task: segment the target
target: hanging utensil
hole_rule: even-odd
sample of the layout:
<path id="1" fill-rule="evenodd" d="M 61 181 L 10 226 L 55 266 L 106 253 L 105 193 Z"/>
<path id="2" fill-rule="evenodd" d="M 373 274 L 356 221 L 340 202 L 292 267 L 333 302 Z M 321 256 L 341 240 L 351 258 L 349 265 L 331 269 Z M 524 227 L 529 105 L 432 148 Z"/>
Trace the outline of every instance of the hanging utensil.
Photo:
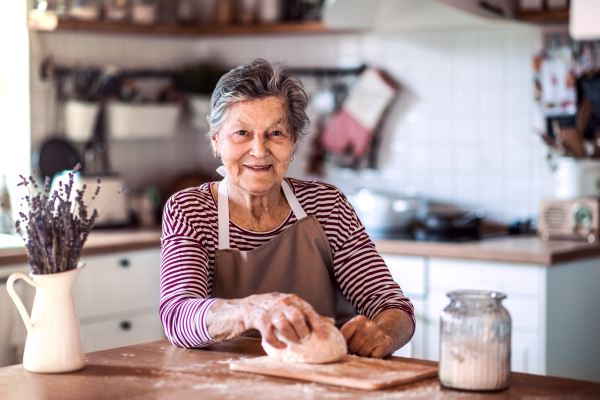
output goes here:
<path id="1" fill-rule="evenodd" d="M 52 178 L 58 173 L 65 170 L 71 170 L 79 163 L 81 163 L 81 158 L 76 148 L 68 141 L 62 138 L 63 135 L 59 133 L 58 125 L 60 108 L 60 103 L 65 97 L 62 89 L 63 85 L 62 77 L 54 76 L 55 94 L 54 98 L 53 127 L 50 134 L 51 138 L 44 141 L 38 148 L 33 156 L 33 162 L 41 175 L 42 180 L 46 177 Z"/>

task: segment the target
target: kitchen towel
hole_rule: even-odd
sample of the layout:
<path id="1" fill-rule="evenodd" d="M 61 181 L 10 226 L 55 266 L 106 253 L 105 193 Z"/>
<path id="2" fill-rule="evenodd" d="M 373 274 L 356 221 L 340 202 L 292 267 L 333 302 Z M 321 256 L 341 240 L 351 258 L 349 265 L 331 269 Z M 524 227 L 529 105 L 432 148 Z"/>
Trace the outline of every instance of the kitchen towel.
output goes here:
<path id="1" fill-rule="evenodd" d="M 322 139 L 325 149 L 335 154 L 342 154 L 349 150 L 355 159 L 367 156 L 370 149 L 371 140 L 384 112 L 396 95 L 398 91 L 397 87 L 385 77 L 381 70 L 371 67 L 362 74 L 350 92 L 340 111 L 334 115 L 325 130 Z"/>

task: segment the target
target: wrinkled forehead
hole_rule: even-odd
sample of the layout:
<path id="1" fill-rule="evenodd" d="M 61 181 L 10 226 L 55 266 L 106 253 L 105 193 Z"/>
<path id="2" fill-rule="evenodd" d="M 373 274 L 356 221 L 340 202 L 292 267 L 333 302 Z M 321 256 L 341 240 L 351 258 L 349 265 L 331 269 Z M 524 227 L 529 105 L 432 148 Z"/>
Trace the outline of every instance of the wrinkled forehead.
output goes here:
<path id="1" fill-rule="evenodd" d="M 285 124 L 289 124 L 289 110 L 287 102 L 280 97 L 272 96 L 263 98 L 238 101 L 230 105 L 227 110 L 224 121 L 225 124 L 236 123 L 254 124 L 261 123 L 276 124 L 274 123 Z"/>

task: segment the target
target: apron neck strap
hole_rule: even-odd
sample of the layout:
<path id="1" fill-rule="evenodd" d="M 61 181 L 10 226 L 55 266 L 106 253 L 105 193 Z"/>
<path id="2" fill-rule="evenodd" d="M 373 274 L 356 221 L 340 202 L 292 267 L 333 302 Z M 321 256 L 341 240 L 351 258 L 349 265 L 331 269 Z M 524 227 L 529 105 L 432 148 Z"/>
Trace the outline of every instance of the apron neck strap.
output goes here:
<path id="1" fill-rule="evenodd" d="M 297 220 L 299 220 L 307 216 L 306 212 L 304 210 L 297 199 L 287 181 L 284 179 L 281 184 L 284 194 Z"/>
<path id="2" fill-rule="evenodd" d="M 226 177 L 219 183 L 217 204 L 218 206 L 218 249 L 221 250 L 230 248 L 229 224 L 229 209 L 228 198 L 227 179 Z M 297 220 L 299 220 L 307 216 L 307 215 L 286 180 L 284 179 L 281 184 L 285 197 Z"/>
<path id="3" fill-rule="evenodd" d="M 227 179 L 226 177 L 219 183 L 218 194 L 218 249 L 226 249 L 230 248 L 229 235 L 229 209 L 228 200 Z"/>

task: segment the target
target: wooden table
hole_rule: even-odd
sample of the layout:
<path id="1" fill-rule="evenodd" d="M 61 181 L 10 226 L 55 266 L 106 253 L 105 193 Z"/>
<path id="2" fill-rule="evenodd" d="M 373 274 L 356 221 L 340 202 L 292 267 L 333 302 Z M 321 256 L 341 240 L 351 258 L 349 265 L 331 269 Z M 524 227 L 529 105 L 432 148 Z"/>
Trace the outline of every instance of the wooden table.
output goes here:
<path id="1" fill-rule="evenodd" d="M 516 373 L 512 374 L 512 384 L 508 390 L 491 393 L 478 393 L 449 390 L 441 387 L 437 378 L 386 390 L 369 392 L 230 371 L 229 363 L 242 357 L 252 357 L 264 355 L 259 340 L 250 338 L 238 338 L 230 342 L 213 345 L 205 349 L 186 349 L 174 347 L 166 340 L 91 353 L 87 354 L 87 364 L 83 370 L 68 374 L 36 374 L 25 371 L 21 365 L 0 368 L 0 400 L 18 400 L 41 399 L 47 400 L 124 399 L 245 399 L 459 399 L 600 399 L 600 384 L 590 382 Z M 430 361 L 410 360 L 415 363 L 436 364 Z"/>

